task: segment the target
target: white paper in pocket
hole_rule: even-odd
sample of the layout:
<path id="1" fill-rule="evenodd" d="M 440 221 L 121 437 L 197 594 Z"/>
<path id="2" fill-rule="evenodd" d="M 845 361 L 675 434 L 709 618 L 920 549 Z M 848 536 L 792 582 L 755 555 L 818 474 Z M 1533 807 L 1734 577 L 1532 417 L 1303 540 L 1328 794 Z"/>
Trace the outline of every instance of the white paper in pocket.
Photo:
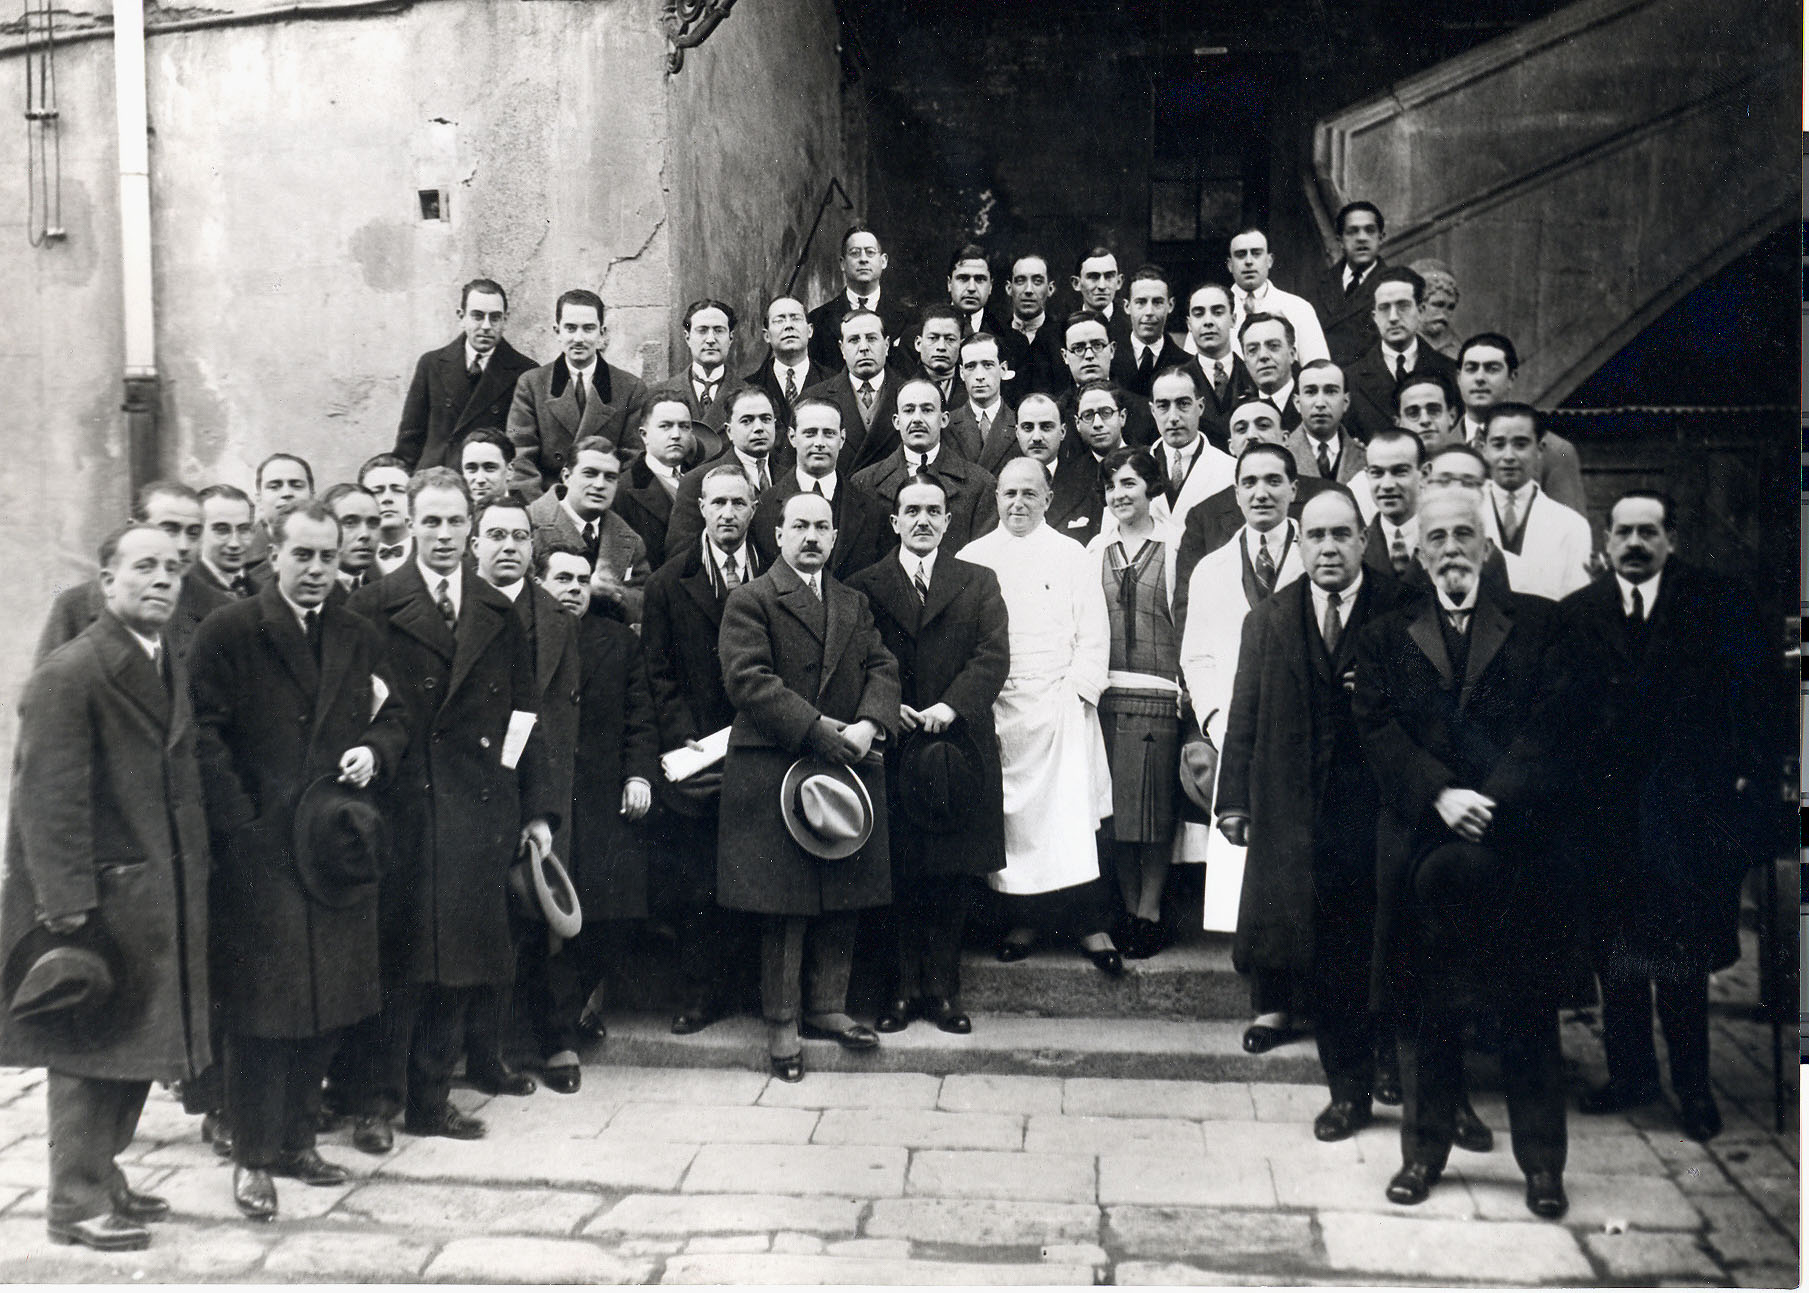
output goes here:
<path id="1" fill-rule="evenodd" d="M 538 717 L 534 712 L 513 711 L 510 716 L 501 754 L 501 764 L 505 769 L 512 770 L 516 768 Z"/>

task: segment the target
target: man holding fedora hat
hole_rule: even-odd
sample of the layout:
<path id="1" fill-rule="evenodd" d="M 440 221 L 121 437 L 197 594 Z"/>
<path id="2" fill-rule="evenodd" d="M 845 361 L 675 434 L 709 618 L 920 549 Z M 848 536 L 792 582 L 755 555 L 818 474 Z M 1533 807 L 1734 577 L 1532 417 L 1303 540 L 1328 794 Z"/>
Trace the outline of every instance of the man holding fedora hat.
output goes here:
<path id="1" fill-rule="evenodd" d="M 379 1011 L 377 885 L 386 839 L 381 817 L 365 788 L 397 771 L 408 735 L 401 703 L 378 676 L 380 645 L 375 629 L 327 594 L 335 585 L 341 529 L 331 508 L 311 499 L 274 520 L 273 582 L 203 622 L 190 658 L 198 752 L 216 861 L 212 933 L 224 975 L 226 1115 L 233 1132 L 235 1204 L 249 1218 L 268 1221 L 278 1212 L 273 1174 L 325 1186 L 344 1182 L 346 1170 L 321 1158 L 315 1147 L 323 1078 L 342 1030 Z"/>
<path id="2" fill-rule="evenodd" d="M 1007 612 L 995 573 L 939 551 L 949 527 L 948 491 L 934 474 L 911 474 L 898 486 L 891 520 L 902 546 L 850 580 L 868 599 L 882 640 L 898 662 L 901 694 L 900 723 L 906 734 L 887 762 L 897 976 L 894 993 L 875 1026 L 879 1032 L 898 1032 L 917 1016 L 950 1033 L 968 1034 L 972 1024 L 959 1002 L 959 955 L 975 880 L 1005 866 L 1002 776 L 992 708 L 1010 669 Z"/>
<path id="3" fill-rule="evenodd" d="M 847 1016 L 845 1004 L 859 911 L 891 901 L 883 764 L 874 743 L 899 725 L 898 665 L 882 643 L 865 598 L 825 573 L 836 538 L 832 508 L 822 495 L 801 492 L 785 502 L 777 537 L 780 557 L 769 570 L 731 593 L 724 608 L 720 644 L 725 692 L 736 709 L 723 776 L 718 857 L 718 900 L 726 907 L 762 914 L 761 992 L 772 1070 L 782 1081 L 802 1080 L 801 1031 L 861 1051 L 877 1046 L 877 1034 Z M 807 1004 L 799 987 L 807 933 L 811 946 L 812 973 Z"/>
<path id="4" fill-rule="evenodd" d="M 0 915 L 4 1001 L 0 1003 L 0 1065 L 48 1068 L 49 1186 L 45 1217 L 51 1241 L 108 1250 L 141 1249 L 150 1242 L 144 1223 L 168 1215 L 167 1201 L 132 1190 L 115 1160 L 131 1144 L 151 1081 L 189 1079 L 210 1064 L 207 988 L 208 840 L 184 668 L 162 634 L 177 601 L 183 562 L 173 537 L 140 521 L 107 537 L 99 552 L 104 609 L 97 620 L 42 661 L 26 683 L 19 709 Z"/>

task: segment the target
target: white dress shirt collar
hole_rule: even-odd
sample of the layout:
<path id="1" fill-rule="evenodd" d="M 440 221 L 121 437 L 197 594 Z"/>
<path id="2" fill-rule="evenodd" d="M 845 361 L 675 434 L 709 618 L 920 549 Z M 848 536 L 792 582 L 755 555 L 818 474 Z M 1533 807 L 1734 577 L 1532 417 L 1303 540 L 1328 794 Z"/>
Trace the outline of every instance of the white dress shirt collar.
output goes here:
<path id="1" fill-rule="evenodd" d="M 1435 585 L 1438 601 L 1441 608 L 1447 613 L 1471 613 L 1476 607 L 1480 586 L 1480 579 L 1476 579 L 1460 604 L 1453 604 L 1449 599 L 1442 585 Z"/>
<path id="2" fill-rule="evenodd" d="M 163 644 L 160 636 L 147 636 L 121 621 L 122 625 L 143 650 L 154 665 L 160 664 L 160 656 Z"/>
<path id="3" fill-rule="evenodd" d="M 475 351 L 467 339 L 465 346 L 465 368 L 468 373 L 473 364 L 477 364 L 481 370 L 487 370 L 487 366 L 494 354 L 494 349 L 488 352 L 480 353 Z"/>
<path id="4" fill-rule="evenodd" d="M 595 523 L 600 527 L 602 514 L 588 521 L 577 513 L 570 503 L 569 495 L 559 500 L 560 505 L 577 529 L 579 533 L 583 534 L 588 524 Z"/>
<path id="5" fill-rule="evenodd" d="M 518 602 L 526 588 L 528 582 L 525 578 L 521 578 L 508 585 L 491 585 L 495 588 L 512 602 Z"/>
<path id="6" fill-rule="evenodd" d="M 877 286 L 865 295 L 866 303 L 865 309 L 871 312 L 877 311 L 881 295 L 881 289 Z M 851 288 L 846 288 L 846 298 L 850 311 L 861 309 L 860 301 L 861 295 Z"/>
<path id="7" fill-rule="evenodd" d="M 1529 479 L 1525 484 L 1511 491 L 1502 488 L 1492 480 L 1489 483 L 1490 496 L 1499 513 L 1505 498 L 1512 497 L 1517 518 L 1524 521 L 1538 488 L 1536 481 Z"/>
<path id="8" fill-rule="evenodd" d="M 818 492 L 833 503 L 838 485 L 838 473 L 833 471 L 821 478 L 810 476 L 799 464 L 794 470 L 800 493 Z"/>
<path id="9" fill-rule="evenodd" d="M 680 468 L 671 468 L 649 455 L 645 460 L 649 473 L 665 484 L 670 489 L 675 490 L 677 486 L 682 473 Z"/>
<path id="10" fill-rule="evenodd" d="M 703 536 L 707 554 L 717 570 L 723 569 L 732 557 L 742 581 L 746 582 L 751 576 L 748 557 L 749 547 L 745 539 L 740 547 L 731 553 L 720 548 L 708 533 Z"/>
<path id="11" fill-rule="evenodd" d="M 417 561 L 417 566 L 426 584 L 430 600 L 437 600 L 441 582 L 446 580 L 448 596 L 453 606 L 455 619 L 462 610 L 462 564 L 449 574 L 442 574 L 433 570 L 424 563 Z"/>
<path id="12" fill-rule="evenodd" d="M 788 372 L 801 395 L 807 384 L 810 365 L 807 355 L 794 364 L 787 365 L 775 355 L 772 367 L 781 392 L 785 389 Z"/>
<path id="13" fill-rule="evenodd" d="M 1259 532 L 1246 524 L 1244 528 L 1244 539 L 1247 554 L 1253 561 L 1260 546 L 1266 546 L 1279 569 L 1285 545 L 1292 537 L 1294 521 L 1290 517 L 1267 532 Z"/>
<path id="14" fill-rule="evenodd" d="M 321 605 L 309 608 L 302 607 L 281 590 L 279 584 L 278 589 L 279 595 L 296 620 L 297 624 L 306 635 L 306 616 L 310 611 L 318 613 L 322 609 Z"/>
<path id="15" fill-rule="evenodd" d="M 1038 314 L 1034 319 L 1027 320 L 1014 314 L 1011 323 L 1012 328 L 1024 335 L 1029 339 L 1033 340 L 1044 325 L 1046 318 L 1046 311 Z"/>
<path id="16" fill-rule="evenodd" d="M 757 493 L 764 474 L 770 483 L 770 472 L 766 465 L 767 460 L 763 458 L 751 458 L 744 455 L 737 449 L 732 449 L 731 452 L 747 474 Z"/>
<path id="17" fill-rule="evenodd" d="M 1419 524 L 1417 513 L 1398 525 L 1378 512 L 1377 518 L 1385 540 L 1391 548 L 1397 532 L 1410 555 L 1416 551 L 1419 543 Z"/>
<path id="18" fill-rule="evenodd" d="M 1283 385 L 1271 393 L 1264 394 L 1259 392 L 1259 397 L 1271 403 L 1280 412 L 1284 414 L 1292 404 L 1295 384 L 1294 378 L 1290 377 Z"/>
<path id="19" fill-rule="evenodd" d="M 822 594 L 821 570 L 808 574 L 791 567 L 789 562 L 785 562 L 799 580 L 821 599 Z"/>
<path id="20" fill-rule="evenodd" d="M 598 359 L 593 357 L 591 363 L 582 369 L 571 366 L 569 359 L 565 361 L 574 383 L 585 382 L 591 383 L 594 390 L 594 382 L 592 378 L 598 366 Z"/>
<path id="21" fill-rule="evenodd" d="M 930 582 L 934 564 L 940 549 L 935 549 L 921 557 L 910 552 L 901 544 L 896 551 L 898 559 L 908 578 L 915 578 L 920 570 L 925 584 Z"/>
<path id="22" fill-rule="evenodd" d="M 1356 581 L 1339 593 L 1339 604 L 1341 617 L 1347 617 L 1361 590 L 1364 576 L 1360 565 Z M 1323 625 L 1329 598 L 1329 592 L 1308 579 L 1316 623 Z"/>
<path id="23" fill-rule="evenodd" d="M 1639 590 L 1642 601 L 1643 619 L 1649 622 L 1658 597 L 1662 576 L 1662 569 L 1644 582 L 1637 585 L 1630 582 L 1617 572 L 1614 577 L 1618 586 L 1623 614 L 1631 616 L 1633 610 L 1632 600 L 1635 587 Z"/>
<path id="24" fill-rule="evenodd" d="M 1397 351 L 1389 347 L 1385 340 L 1381 344 L 1381 353 L 1386 371 L 1392 376 L 1395 372 L 1399 360 L 1404 357 L 1408 373 L 1414 372 L 1420 343 L 1417 335 L 1412 335 L 1405 350 Z"/>

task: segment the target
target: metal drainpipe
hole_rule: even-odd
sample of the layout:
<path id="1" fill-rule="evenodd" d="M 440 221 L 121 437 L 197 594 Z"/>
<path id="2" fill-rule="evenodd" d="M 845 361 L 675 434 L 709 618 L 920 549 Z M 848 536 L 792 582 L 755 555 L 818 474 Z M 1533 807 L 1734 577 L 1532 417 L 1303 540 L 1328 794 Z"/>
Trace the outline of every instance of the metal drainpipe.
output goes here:
<path id="1" fill-rule="evenodd" d="M 132 492 L 160 474 L 159 383 L 155 355 L 155 315 L 152 267 L 144 17 L 144 0 L 113 0 L 118 141 L 124 358 L 123 378 L 127 441 L 126 450 Z"/>

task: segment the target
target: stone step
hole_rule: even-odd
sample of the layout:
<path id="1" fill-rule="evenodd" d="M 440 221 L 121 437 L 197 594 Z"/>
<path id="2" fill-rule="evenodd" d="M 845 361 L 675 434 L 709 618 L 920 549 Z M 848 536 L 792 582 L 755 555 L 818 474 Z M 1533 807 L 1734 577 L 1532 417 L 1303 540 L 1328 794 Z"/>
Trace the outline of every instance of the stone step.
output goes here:
<path id="1" fill-rule="evenodd" d="M 1069 1077 L 1124 1077 L 1316 1083 L 1323 1081 L 1313 1041 L 1307 1037 L 1256 1057 L 1242 1051 L 1243 1020 L 1186 1021 L 1143 1018 L 1047 1017 L 974 1012 L 974 1032 L 965 1036 L 948 1035 L 919 1020 L 898 1034 L 884 1035 L 878 1050 L 854 1054 L 831 1042 L 804 1042 L 806 1071 L 1024 1074 Z M 745 1068 L 766 1071 L 765 1025 L 746 1015 L 721 1020 L 701 1032 L 682 1037 L 671 1035 L 669 1013 L 609 1014 L 609 1038 L 586 1049 L 585 1062 L 675 1068 Z"/>
<path id="2" fill-rule="evenodd" d="M 1072 945 L 1041 947 L 1023 962 L 1001 963 L 991 951 L 970 950 L 962 956 L 962 1003 L 972 1012 L 1116 1019 L 1247 1020 L 1250 1014 L 1249 988 L 1232 967 L 1229 935 L 1194 933 L 1152 958 L 1126 961 L 1126 973 L 1117 979 L 1103 973 Z"/>

